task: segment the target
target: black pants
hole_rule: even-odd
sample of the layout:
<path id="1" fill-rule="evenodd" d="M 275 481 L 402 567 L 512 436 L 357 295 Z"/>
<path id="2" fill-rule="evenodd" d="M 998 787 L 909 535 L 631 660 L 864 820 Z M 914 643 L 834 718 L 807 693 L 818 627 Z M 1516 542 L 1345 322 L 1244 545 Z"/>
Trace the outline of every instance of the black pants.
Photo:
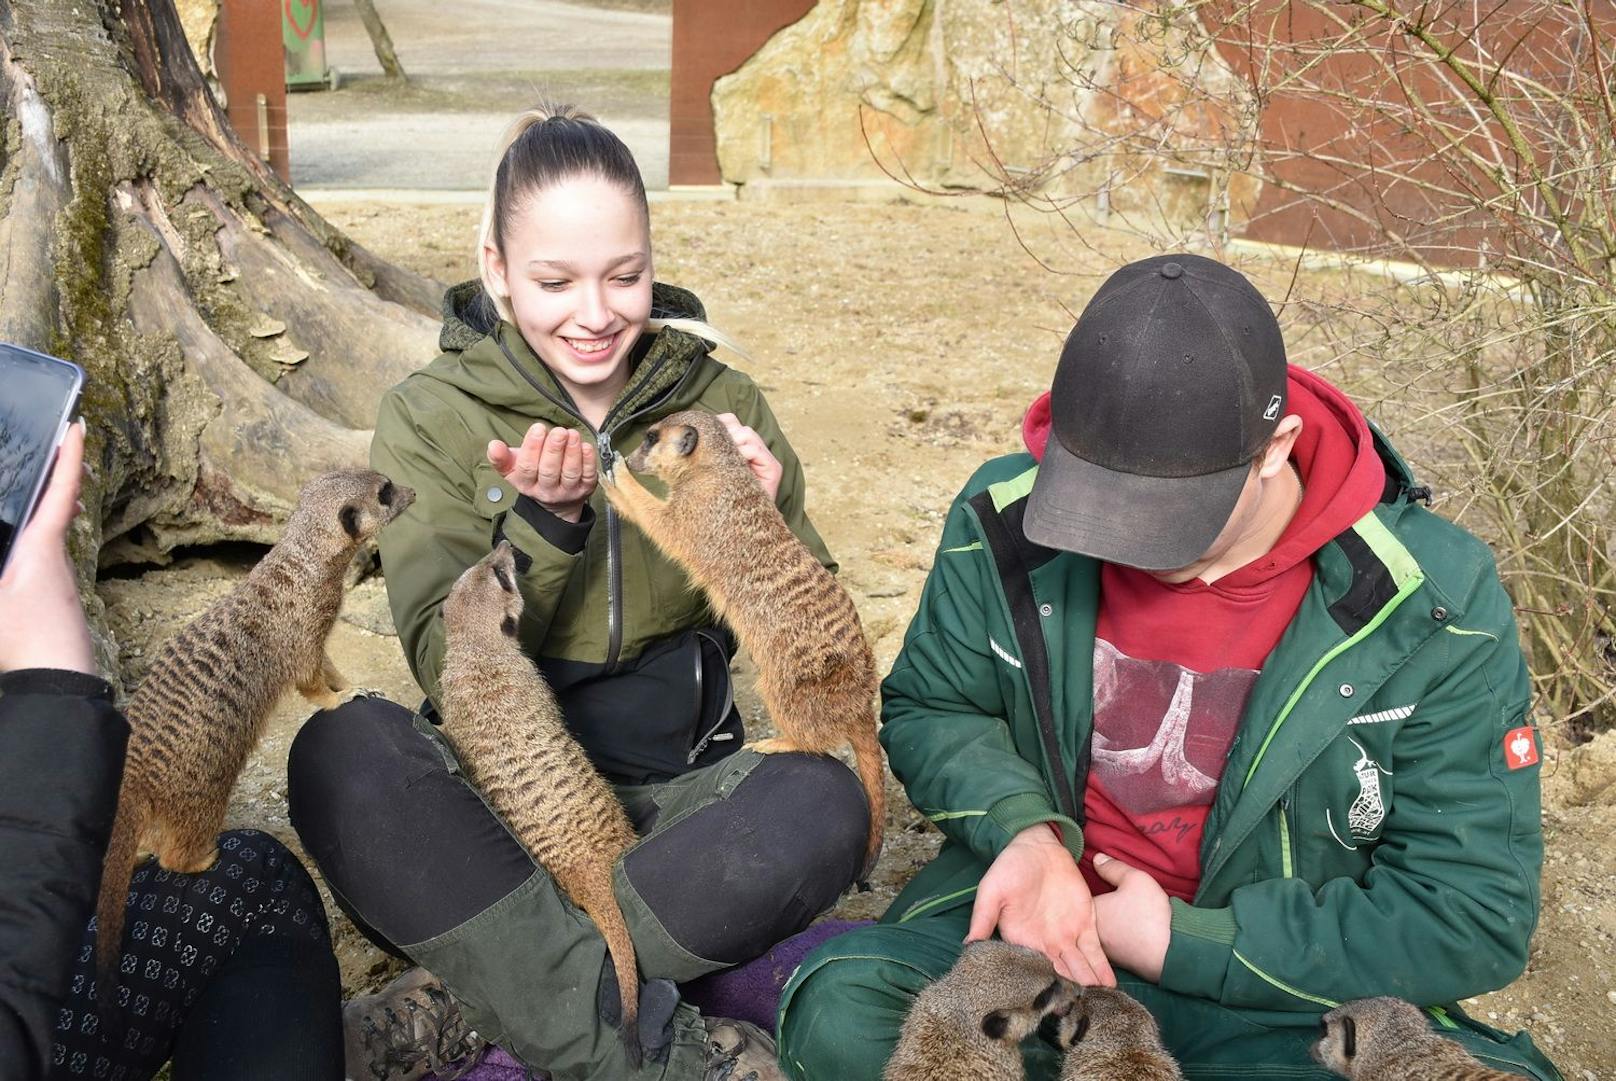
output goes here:
<path id="1" fill-rule="evenodd" d="M 145 1081 L 172 1057 L 174 1081 L 334 1081 L 343 1074 L 339 976 L 321 900 L 309 874 L 274 836 L 250 829 L 221 834 L 219 861 L 206 872 L 189 876 L 163 870 L 151 859 L 136 867 L 131 883 L 123 947 L 111 1006 L 98 1009 L 95 999 L 95 924 L 92 920 L 80 945 L 68 996 L 59 1011 L 49 1076 L 55 1081 L 80 1078 Z"/>
<path id="2" fill-rule="evenodd" d="M 339 903 L 377 944 L 426 965 L 453 990 L 480 1032 L 556 1078 L 638 1076 L 612 1057 L 621 1047 L 594 1014 L 605 951 L 591 923 L 571 908 L 461 774 L 448 748 L 404 708 L 380 699 L 358 699 L 309 720 L 290 749 L 288 793 L 292 822 Z M 860 868 L 868 825 L 868 807 L 854 773 L 833 759 L 795 754 L 762 756 L 746 751 L 662 784 L 619 787 L 618 794 L 643 837 L 616 868 L 616 891 L 634 939 L 643 977 L 681 981 L 754 958 L 831 906 Z M 699 1017 L 670 1000 L 666 1012 L 681 1011 L 674 1044 L 700 1044 Z M 686 1077 L 694 1050 L 687 1047 L 649 1076 Z M 601 1029 L 598 1039 L 577 1031 Z"/>

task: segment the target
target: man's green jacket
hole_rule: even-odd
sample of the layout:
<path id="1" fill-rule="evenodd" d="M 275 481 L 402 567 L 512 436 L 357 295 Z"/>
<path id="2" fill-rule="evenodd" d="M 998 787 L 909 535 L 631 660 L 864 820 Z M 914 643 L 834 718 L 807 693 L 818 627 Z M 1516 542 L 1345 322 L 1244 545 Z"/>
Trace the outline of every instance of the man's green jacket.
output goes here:
<path id="1" fill-rule="evenodd" d="M 1541 855 L 1538 766 L 1534 734 L 1526 730 L 1530 686 L 1508 597 L 1485 544 L 1412 500 L 1408 468 L 1376 432 L 1389 479 L 1383 503 L 1316 553 L 1314 582 L 1255 684 L 1207 819 L 1201 850 L 1202 877 L 1193 905 L 1176 900 L 1161 987 L 1239 1008 L 1312 1011 L 1358 997 L 1391 993 L 1425 1006 L 1448 1003 L 1507 984 L 1523 970 L 1538 911 Z M 1016 833 L 1039 822 L 1059 823 L 1068 848 L 1080 855 L 1083 794 L 1090 752 L 1098 564 L 1089 558 L 1035 546 L 1022 536 L 1021 518 L 1037 467 L 1030 455 L 994 459 L 978 471 L 952 505 L 920 606 L 884 690 L 883 744 L 913 803 L 946 834 L 944 849 L 901 895 L 885 919 L 900 921 L 970 903 L 986 867 Z"/>

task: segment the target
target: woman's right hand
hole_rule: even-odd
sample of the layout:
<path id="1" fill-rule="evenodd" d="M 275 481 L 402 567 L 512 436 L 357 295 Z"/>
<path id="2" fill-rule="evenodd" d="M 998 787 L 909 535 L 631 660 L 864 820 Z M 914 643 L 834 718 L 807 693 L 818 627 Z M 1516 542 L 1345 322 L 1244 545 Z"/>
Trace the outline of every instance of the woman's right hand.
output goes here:
<path id="1" fill-rule="evenodd" d="M 517 492 L 534 500 L 551 513 L 569 522 L 579 522 L 584 507 L 597 485 L 596 449 L 575 430 L 535 422 L 528 430 L 520 446 L 514 449 L 501 440 L 492 440 L 487 447 L 487 459 Z"/>

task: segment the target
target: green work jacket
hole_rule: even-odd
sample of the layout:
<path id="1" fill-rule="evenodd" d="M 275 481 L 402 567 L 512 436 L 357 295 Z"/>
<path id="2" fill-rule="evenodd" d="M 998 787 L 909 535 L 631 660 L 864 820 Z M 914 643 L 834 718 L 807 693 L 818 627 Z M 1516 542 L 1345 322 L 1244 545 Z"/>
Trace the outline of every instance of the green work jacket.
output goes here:
<path id="1" fill-rule="evenodd" d="M 648 647 L 713 620 L 705 598 L 646 537 L 620 521 L 598 487 L 580 524 L 567 523 L 518 495 L 486 459 L 486 446 L 494 438 L 516 446 L 534 421 L 577 428 L 603 457 L 612 449 L 631 454 L 656 420 L 689 407 L 732 413 L 756 431 L 784 467 L 777 502 L 791 528 L 827 566 L 835 566 L 805 513 L 803 469 L 754 381 L 711 357 L 707 342 L 670 328 L 643 337 L 632 376 L 598 431 L 582 420 L 569 396 L 512 325 L 495 317 L 475 281 L 448 291 L 439 357 L 384 394 L 371 450 L 372 467 L 416 491 L 415 503 L 378 538 L 391 610 L 412 671 L 427 696 L 436 703 L 444 646 L 441 604 L 460 572 L 489 552 L 496 535 L 505 537 L 530 560 L 521 578 L 525 609 L 518 633 L 527 654 L 565 675 L 567 684 L 600 686 L 600 680 L 633 669 Z M 686 291 L 659 283 L 653 287 L 653 315 L 705 319 L 700 301 Z"/>
<path id="2" fill-rule="evenodd" d="M 1393 994 L 1426 1006 L 1448 1003 L 1507 984 L 1523 970 L 1538 912 L 1541 857 L 1538 774 L 1535 736 L 1514 731 L 1528 724 L 1529 684 L 1510 603 L 1485 544 L 1412 500 L 1409 469 L 1376 432 L 1389 479 L 1383 502 L 1315 554 L 1315 576 L 1297 614 L 1262 667 L 1234 740 L 1203 832 L 1201 881 L 1192 905 L 1176 900 L 1161 986 L 1237 1008 L 1310 1011 L 1362 996 Z M 1022 515 L 1037 467 L 1030 455 L 994 459 L 978 471 L 952 505 L 917 614 L 883 690 L 883 744 L 913 803 L 945 833 L 944 850 L 902 893 L 885 919 L 898 922 L 972 902 L 980 875 L 1017 832 L 1039 822 L 1058 822 L 1069 850 L 1081 854 L 1084 786 L 1090 758 L 1098 564 L 1089 558 L 1036 546 L 1021 534 Z"/>

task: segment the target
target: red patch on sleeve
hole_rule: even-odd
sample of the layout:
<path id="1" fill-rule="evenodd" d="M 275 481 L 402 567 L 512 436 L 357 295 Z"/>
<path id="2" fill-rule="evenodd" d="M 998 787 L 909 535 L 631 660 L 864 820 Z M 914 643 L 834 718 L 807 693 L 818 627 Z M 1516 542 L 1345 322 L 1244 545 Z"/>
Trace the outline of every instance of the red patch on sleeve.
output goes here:
<path id="1" fill-rule="evenodd" d="M 1515 729 L 1506 734 L 1503 740 L 1503 748 L 1506 764 L 1510 770 L 1523 768 L 1537 764 L 1539 760 L 1534 731 L 1530 726 L 1523 726 Z"/>

